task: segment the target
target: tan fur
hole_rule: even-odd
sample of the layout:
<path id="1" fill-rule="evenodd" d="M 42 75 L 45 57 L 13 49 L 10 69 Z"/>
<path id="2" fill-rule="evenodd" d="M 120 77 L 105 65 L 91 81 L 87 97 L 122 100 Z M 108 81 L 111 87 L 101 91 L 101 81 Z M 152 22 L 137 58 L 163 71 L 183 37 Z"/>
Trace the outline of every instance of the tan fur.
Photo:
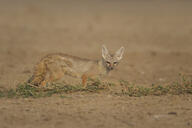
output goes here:
<path id="1" fill-rule="evenodd" d="M 99 76 L 105 75 L 111 70 L 109 69 L 108 69 L 104 58 L 101 58 L 103 59 L 97 61 L 91 60 L 69 55 L 60 53 L 53 53 L 55 54 L 50 54 L 41 59 L 40 61 L 35 67 L 33 75 L 29 81 L 29 83 L 30 83 L 37 86 L 45 86 L 45 85 L 53 82 L 62 78 L 66 79 L 65 78 L 65 76 L 69 76 L 74 78 L 78 78 L 82 79 L 82 83 L 85 87 L 88 76 L 89 77 L 96 76 L 101 77 Z M 112 60 L 114 61 L 114 59 L 112 56 Z M 110 59 L 106 60 L 109 61 L 109 60 Z"/>

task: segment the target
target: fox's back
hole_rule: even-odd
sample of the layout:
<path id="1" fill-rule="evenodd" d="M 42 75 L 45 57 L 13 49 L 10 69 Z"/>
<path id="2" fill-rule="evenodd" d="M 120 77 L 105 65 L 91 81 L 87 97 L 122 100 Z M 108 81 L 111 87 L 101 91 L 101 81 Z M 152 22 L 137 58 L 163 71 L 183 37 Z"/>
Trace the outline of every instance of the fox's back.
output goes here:
<path id="1" fill-rule="evenodd" d="M 48 70 L 52 71 L 52 72 L 58 68 L 62 68 L 63 72 L 65 70 L 73 70 L 71 71 L 75 72 L 80 75 L 85 72 L 86 72 L 91 69 L 90 68 L 94 67 L 94 66 L 97 62 L 98 61 L 91 60 L 70 55 L 61 53 L 53 53 L 55 54 L 50 54 L 44 57 L 40 62 L 41 62 L 45 63 L 48 67 L 47 66 Z M 69 73 L 68 75 L 70 75 Z M 52 65 L 54 66 L 51 66 Z"/>

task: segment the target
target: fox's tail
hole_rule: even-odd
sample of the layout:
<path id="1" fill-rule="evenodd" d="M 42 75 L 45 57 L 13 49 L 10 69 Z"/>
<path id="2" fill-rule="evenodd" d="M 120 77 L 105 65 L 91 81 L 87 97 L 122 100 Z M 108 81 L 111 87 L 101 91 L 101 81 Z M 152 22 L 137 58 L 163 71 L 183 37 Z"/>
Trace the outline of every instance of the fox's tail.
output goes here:
<path id="1" fill-rule="evenodd" d="M 29 78 L 28 83 L 33 84 L 31 85 L 39 86 L 43 81 L 45 78 L 47 69 L 46 71 L 46 65 L 43 60 L 42 62 L 38 63 L 35 67 L 33 75 Z"/>

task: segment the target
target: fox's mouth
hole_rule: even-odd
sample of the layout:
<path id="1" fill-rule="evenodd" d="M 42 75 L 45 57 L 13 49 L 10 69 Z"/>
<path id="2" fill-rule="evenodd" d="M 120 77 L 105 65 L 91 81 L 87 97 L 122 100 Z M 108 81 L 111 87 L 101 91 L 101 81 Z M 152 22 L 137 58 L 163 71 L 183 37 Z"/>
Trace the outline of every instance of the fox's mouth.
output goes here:
<path id="1" fill-rule="evenodd" d="M 108 67 L 109 70 L 113 70 L 115 68 L 111 67 Z"/>

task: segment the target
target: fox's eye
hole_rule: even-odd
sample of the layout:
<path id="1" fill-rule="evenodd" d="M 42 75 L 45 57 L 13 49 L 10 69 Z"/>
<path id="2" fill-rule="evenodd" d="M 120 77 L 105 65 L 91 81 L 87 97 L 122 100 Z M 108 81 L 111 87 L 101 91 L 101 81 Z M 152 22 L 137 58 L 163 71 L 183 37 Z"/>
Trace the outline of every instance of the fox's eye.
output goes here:
<path id="1" fill-rule="evenodd" d="M 114 65 L 118 64 L 116 63 L 118 62 L 113 62 Z"/>
<path id="2" fill-rule="evenodd" d="M 108 61 L 105 62 L 109 65 L 110 65 L 110 62 Z"/>

